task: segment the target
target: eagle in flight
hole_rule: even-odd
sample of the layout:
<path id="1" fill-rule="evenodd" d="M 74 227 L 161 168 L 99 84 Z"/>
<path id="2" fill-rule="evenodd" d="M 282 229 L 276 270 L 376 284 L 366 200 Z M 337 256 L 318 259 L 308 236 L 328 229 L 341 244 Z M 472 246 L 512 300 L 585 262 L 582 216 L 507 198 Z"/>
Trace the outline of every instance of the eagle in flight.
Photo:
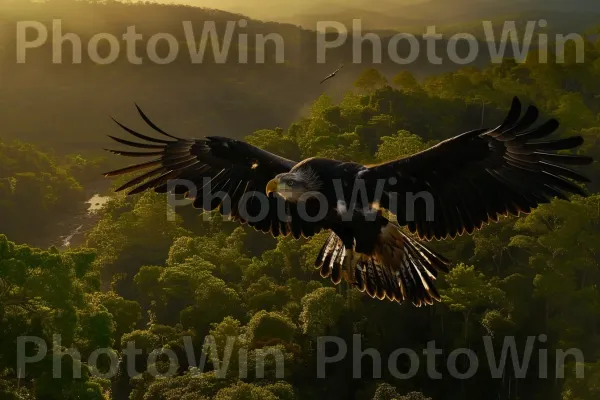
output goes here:
<path id="1" fill-rule="evenodd" d="M 132 157 L 154 157 L 149 161 L 106 173 L 107 177 L 133 173 L 140 173 L 115 191 L 130 189 L 129 195 L 152 189 L 156 192 L 189 196 L 196 208 L 219 211 L 234 220 L 275 236 L 311 237 L 321 231 L 331 231 L 314 262 L 321 275 L 339 285 L 342 279 L 372 297 L 399 302 L 409 301 L 418 307 L 441 300 L 434 283 L 440 271 L 447 272 L 450 262 L 429 248 L 424 242 L 470 234 L 502 216 L 526 214 L 540 204 L 549 202 L 555 197 L 568 200 L 568 194 L 587 195 L 580 185 L 590 180 L 564 165 L 584 165 L 592 163 L 592 158 L 561 152 L 579 147 L 584 141 L 579 135 L 550 141 L 546 138 L 560 126 L 555 118 L 538 124 L 539 110 L 531 104 L 523 114 L 520 100 L 515 97 L 503 124 L 491 129 L 483 128 L 463 133 L 412 156 L 371 166 L 316 157 L 298 161 L 286 159 L 239 140 L 216 136 L 199 139 L 178 138 L 160 129 L 136 106 L 141 117 L 161 138 L 151 137 L 137 132 L 115 121 L 127 132 L 143 142 L 109 136 L 121 144 L 145 150 L 139 151 L 108 150 L 115 154 Z"/>
<path id="2" fill-rule="evenodd" d="M 342 69 L 344 65 L 342 64 L 340 67 L 333 72 L 328 75 L 323 79 L 320 81 L 320 85 L 321 84 L 330 79 L 336 76 L 338 72 Z"/>

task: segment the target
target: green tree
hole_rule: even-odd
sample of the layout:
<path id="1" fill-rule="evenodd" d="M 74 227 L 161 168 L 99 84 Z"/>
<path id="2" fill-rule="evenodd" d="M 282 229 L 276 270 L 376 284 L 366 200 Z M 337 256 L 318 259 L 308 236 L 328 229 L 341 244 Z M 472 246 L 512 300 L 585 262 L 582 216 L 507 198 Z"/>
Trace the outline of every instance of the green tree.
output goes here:
<path id="1" fill-rule="evenodd" d="M 371 92 L 386 85 L 387 85 L 387 80 L 377 69 L 373 68 L 369 68 L 362 72 L 357 79 L 354 84 L 354 86 L 363 91 L 367 92 Z"/>
<path id="2" fill-rule="evenodd" d="M 412 73 L 406 70 L 403 70 L 393 77 L 392 81 L 394 85 L 398 86 L 401 91 L 412 92 L 416 92 L 422 90 L 419 84 L 415 78 Z"/>
<path id="3" fill-rule="evenodd" d="M 487 279 L 481 272 L 477 272 L 474 266 L 468 266 L 461 264 L 451 270 L 445 278 L 448 287 L 441 290 L 442 299 L 445 304 L 451 311 L 460 312 L 464 320 L 464 341 L 468 342 L 468 330 L 470 319 L 473 312 L 484 307 L 488 307 L 498 304 L 503 300 L 504 294 L 502 290 L 497 287 L 498 283 L 496 279 Z"/>

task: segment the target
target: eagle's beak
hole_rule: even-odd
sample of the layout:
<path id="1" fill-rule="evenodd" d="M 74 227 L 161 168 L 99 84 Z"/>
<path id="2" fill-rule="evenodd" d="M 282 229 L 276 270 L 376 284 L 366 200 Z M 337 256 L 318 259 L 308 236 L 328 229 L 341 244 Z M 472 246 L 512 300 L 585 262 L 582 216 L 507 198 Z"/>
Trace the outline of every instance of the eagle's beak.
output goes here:
<path id="1" fill-rule="evenodd" d="M 271 193 L 276 192 L 278 191 L 279 183 L 279 178 L 274 178 L 267 183 L 266 190 L 266 194 L 268 195 Z"/>

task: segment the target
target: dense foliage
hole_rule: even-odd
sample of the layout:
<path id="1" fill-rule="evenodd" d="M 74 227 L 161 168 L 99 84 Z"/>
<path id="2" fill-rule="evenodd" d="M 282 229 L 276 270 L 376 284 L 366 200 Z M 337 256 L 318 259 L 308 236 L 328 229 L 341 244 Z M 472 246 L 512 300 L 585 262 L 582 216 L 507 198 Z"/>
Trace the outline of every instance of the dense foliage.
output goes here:
<path id="1" fill-rule="evenodd" d="M 323 239 L 322 234 L 310 240 L 273 239 L 210 214 L 200 214 L 188 207 L 169 213 L 165 197 L 149 193 L 127 197 L 117 194 L 103 209 L 101 219 L 87 235 L 87 247 L 64 251 L 38 249 L 12 242 L 30 242 L 22 217 L 37 225 L 49 222 L 81 201 L 81 184 L 98 165 L 75 156 L 59 162 L 29 145 L 0 143 L 0 231 L 10 236 L 0 236 L 0 399 L 130 399 L 134 400 L 215 399 L 411 399 L 535 399 L 592 400 L 600 395 L 600 190 L 597 163 L 587 172 L 593 179 L 591 197 L 552 202 L 521 218 L 507 218 L 470 236 L 432 244 L 457 265 L 439 281 L 443 303 L 420 309 L 372 300 L 354 290 L 322 280 L 312 263 Z M 538 64 L 534 53 L 525 65 L 509 61 L 482 69 L 468 68 L 420 81 L 404 70 L 390 81 L 374 68 L 365 71 L 339 103 L 323 94 L 312 103 L 309 115 L 286 128 L 262 129 L 246 137 L 250 143 L 295 159 L 316 155 L 371 163 L 408 155 L 468 129 L 498 123 L 515 93 L 563 123 L 558 135 L 580 133 L 588 139 L 583 151 L 597 158 L 600 129 L 600 43 L 588 46 L 585 64 L 576 64 L 568 51 L 565 64 Z M 492 377 L 494 368 L 486 363 L 486 344 L 499 354 L 507 337 L 514 337 L 518 348 L 523 349 L 531 336 L 537 339 L 526 376 L 518 380 L 509 361 L 500 380 Z M 326 379 L 317 378 L 318 336 L 340 336 L 348 345 L 347 357 L 326 367 Z M 451 351 L 460 347 L 472 348 L 480 357 L 477 373 L 465 381 L 449 376 L 447 364 Z M 40 362 L 28 364 L 26 372 L 16 370 L 18 336 L 39 336 L 48 344 L 48 353 Z M 411 379 L 398 379 L 388 367 L 387 360 L 400 348 L 415 349 L 422 365 Z M 52 334 L 60 333 L 62 348 L 77 347 L 82 359 L 73 364 L 68 356 L 62 358 L 63 378 L 53 380 Z M 363 379 L 352 379 L 358 365 L 353 361 L 352 343 L 354 334 L 361 334 L 361 349 L 377 348 L 381 355 L 381 377 L 368 355 L 360 363 Z M 104 379 L 94 372 L 108 372 L 109 357 L 99 357 L 95 366 L 89 359 L 96 348 L 109 348 L 120 360 L 116 376 Z M 556 349 L 580 348 L 586 359 L 580 366 L 567 356 L 564 377 L 556 373 Z M 434 366 L 443 375 L 438 379 L 431 378 L 422 352 L 432 340 L 442 352 Z M 225 344 L 234 338 L 228 370 L 221 369 Z M 397 359 L 399 373 L 406 373 L 410 363 L 402 357 Z M 285 368 L 281 377 L 274 354 L 282 354 Z M 132 357 L 126 350 L 132 340 L 141 353 Z M 458 371 L 468 370 L 468 360 L 458 357 Z M 68 373 L 78 365 L 83 369 L 81 379 Z M 548 377 L 539 377 L 539 366 L 548 365 Z M 175 355 L 179 363 L 171 366 L 165 350 Z M 130 363 L 139 374 L 131 378 L 126 371 Z M 155 371 L 165 374 L 173 367 L 174 376 L 156 377 Z M 579 369 L 586 371 L 583 380 L 575 377 Z M 217 344 L 217 352 L 213 352 L 207 337 Z"/>
<path id="2" fill-rule="evenodd" d="M 100 173 L 105 166 L 105 159 L 90 159 L 74 154 L 59 158 L 51 156 L 32 145 L 17 141 L 5 142 L 0 139 L 0 231 L 17 242 L 24 242 L 40 246 L 49 244 L 48 239 L 62 230 L 56 227 L 74 214 L 85 212 L 87 207 L 84 203 L 86 194 L 84 188 L 100 179 Z"/>

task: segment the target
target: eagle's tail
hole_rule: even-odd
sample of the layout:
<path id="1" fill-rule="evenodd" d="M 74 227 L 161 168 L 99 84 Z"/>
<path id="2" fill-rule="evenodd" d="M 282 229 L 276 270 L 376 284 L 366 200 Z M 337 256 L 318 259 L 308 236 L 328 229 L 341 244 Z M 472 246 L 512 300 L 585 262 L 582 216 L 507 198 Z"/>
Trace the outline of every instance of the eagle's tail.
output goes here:
<path id="1" fill-rule="evenodd" d="M 434 283 L 439 271 L 448 272 L 449 261 L 428 248 L 417 240 L 402 232 L 398 226 L 390 222 L 382 229 L 372 254 L 364 254 L 345 249 L 342 241 L 336 234 L 332 233 L 325 242 L 315 262 L 316 267 L 320 269 L 321 277 L 329 277 L 337 285 L 343 277 L 351 284 L 372 297 L 382 300 L 386 298 L 400 303 L 409 300 L 416 306 L 432 304 L 434 300 L 440 301 L 440 296 L 435 287 Z"/>

